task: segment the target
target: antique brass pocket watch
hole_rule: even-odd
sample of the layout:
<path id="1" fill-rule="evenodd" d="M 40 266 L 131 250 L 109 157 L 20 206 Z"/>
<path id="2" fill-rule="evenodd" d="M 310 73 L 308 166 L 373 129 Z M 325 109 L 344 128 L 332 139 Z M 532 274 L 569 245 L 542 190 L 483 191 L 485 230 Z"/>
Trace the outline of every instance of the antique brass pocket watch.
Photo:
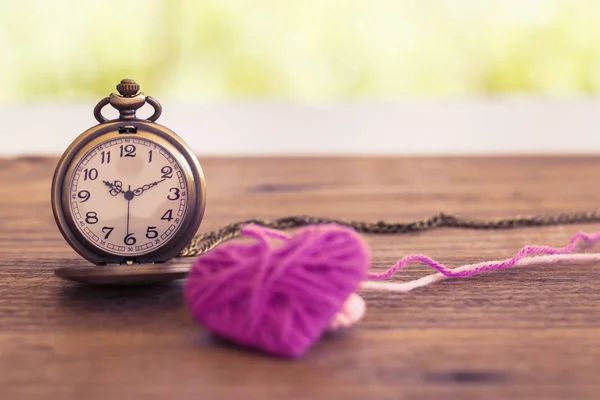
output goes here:
<path id="1" fill-rule="evenodd" d="M 161 114 L 162 108 L 155 99 L 140 92 L 138 84 L 130 79 L 124 79 L 116 87 L 119 94 L 112 93 L 95 105 L 94 114 L 99 123 L 78 136 L 62 155 L 54 174 L 51 192 L 53 213 L 58 227 L 64 238 L 75 251 L 94 265 L 87 267 L 61 267 L 54 274 L 65 279 L 95 283 L 141 283 L 174 279 L 185 276 L 188 267 L 164 264 L 179 253 L 192 239 L 200 226 L 205 208 L 205 180 L 200 164 L 188 145 L 171 130 L 155 122 Z M 136 111 L 146 104 L 154 107 L 154 113 L 146 119 L 137 118 Z M 121 114 L 116 119 L 108 120 L 102 115 L 102 109 L 109 104 Z"/>

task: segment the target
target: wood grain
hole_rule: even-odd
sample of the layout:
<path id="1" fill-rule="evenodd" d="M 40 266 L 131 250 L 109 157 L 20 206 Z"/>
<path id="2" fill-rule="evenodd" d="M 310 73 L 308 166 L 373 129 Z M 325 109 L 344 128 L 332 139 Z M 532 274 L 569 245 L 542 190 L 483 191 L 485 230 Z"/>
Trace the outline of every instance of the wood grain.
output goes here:
<path id="1" fill-rule="evenodd" d="M 51 273 L 57 266 L 86 264 L 62 239 L 53 221 L 49 200 L 50 180 L 57 158 L 30 157 L 0 160 L 0 399 L 240 399 L 440 399 L 523 399 L 597 399 L 600 392 L 600 266 L 507 270 L 459 280 L 448 280 L 406 295 L 367 293 L 368 313 L 364 321 L 352 331 L 319 341 L 303 359 L 292 361 L 274 359 L 223 343 L 194 323 L 181 298 L 181 281 L 161 287 L 130 289 L 93 288 L 59 280 Z M 216 228 L 239 219 L 304 214 L 361 220 L 412 220 L 443 211 L 474 217 L 495 217 L 598 208 L 600 196 L 598 181 L 600 159 L 593 157 L 484 157 L 478 158 L 258 158 L 201 159 L 207 178 L 209 200 L 203 230 Z M 451 265 L 509 256 L 526 243 L 561 245 L 577 230 L 597 231 L 595 224 L 500 231 L 477 231 L 441 229 L 420 234 L 366 238 L 372 247 L 374 267 L 384 268 L 406 253 L 425 253 Z M 397 279 L 410 279 L 431 271 L 416 265 L 399 274 Z M 177 263 L 189 263 L 191 259 L 177 259 Z"/>

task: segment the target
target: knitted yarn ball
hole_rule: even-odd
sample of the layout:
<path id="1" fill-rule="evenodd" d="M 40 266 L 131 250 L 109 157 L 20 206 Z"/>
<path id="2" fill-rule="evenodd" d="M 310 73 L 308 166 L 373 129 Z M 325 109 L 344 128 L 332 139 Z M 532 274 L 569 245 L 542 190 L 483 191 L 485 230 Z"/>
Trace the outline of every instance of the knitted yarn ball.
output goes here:
<path id="1" fill-rule="evenodd" d="M 303 355 L 326 330 L 349 325 L 364 313 L 364 301 L 354 293 L 365 277 L 370 264 L 370 253 L 359 234 L 350 228 L 335 224 L 304 227 L 292 236 L 257 225 L 246 225 L 242 230 L 243 235 L 254 240 L 246 241 L 242 239 L 223 244 L 198 258 L 191 269 L 184 288 L 185 300 L 195 320 L 215 334 L 243 346 L 253 348 L 276 356 L 295 357 Z M 337 313 L 349 307 L 351 311 L 340 317 Z"/>

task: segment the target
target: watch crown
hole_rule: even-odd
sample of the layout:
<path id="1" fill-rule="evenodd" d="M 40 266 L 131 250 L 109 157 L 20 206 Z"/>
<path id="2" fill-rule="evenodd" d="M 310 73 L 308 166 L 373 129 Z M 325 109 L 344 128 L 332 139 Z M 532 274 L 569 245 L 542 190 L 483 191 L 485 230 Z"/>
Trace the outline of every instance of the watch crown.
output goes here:
<path id="1" fill-rule="evenodd" d="M 133 79 L 123 79 L 116 87 L 117 91 L 124 97 L 131 97 L 135 96 L 138 92 L 140 88 L 140 85 L 136 83 Z"/>

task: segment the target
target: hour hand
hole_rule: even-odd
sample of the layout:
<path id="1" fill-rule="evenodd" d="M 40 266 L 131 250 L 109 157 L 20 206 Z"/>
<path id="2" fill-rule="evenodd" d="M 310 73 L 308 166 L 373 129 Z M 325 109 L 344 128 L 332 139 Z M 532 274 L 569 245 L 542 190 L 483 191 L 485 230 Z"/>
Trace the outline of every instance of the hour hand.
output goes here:
<path id="1" fill-rule="evenodd" d="M 140 195 L 145 191 L 157 185 L 166 179 L 162 179 L 158 181 L 157 181 L 144 185 L 141 187 L 134 190 L 133 193 L 135 196 L 139 196 Z"/>
<path id="2" fill-rule="evenodd" d="M 116 180 L 112 183 L 108 181 L 104 181 L 102 182 L 110 188 L 109 192 L 112 196 L 116 196 L 120 194 L 125 194 L 125 193 L 122 188 L 122 182 L 117 180 Z"/>

